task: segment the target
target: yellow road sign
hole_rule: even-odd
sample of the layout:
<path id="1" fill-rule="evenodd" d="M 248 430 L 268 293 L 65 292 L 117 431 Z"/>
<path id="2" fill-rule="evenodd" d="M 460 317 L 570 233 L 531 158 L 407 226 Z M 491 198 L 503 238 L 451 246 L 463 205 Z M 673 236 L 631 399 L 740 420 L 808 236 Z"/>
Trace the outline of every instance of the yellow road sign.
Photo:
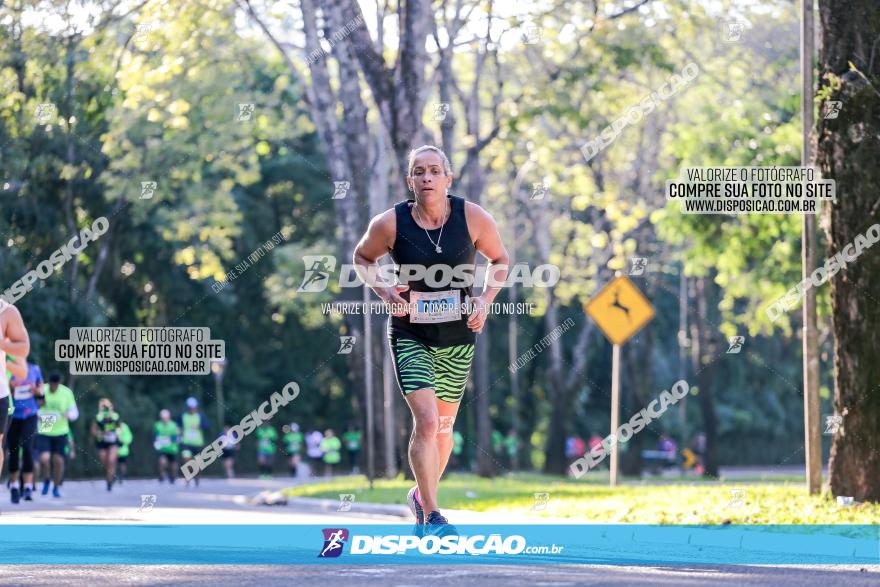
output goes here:
<path id="1" fill-rule="evenodd" d="M 687 448 L 680 452 L 685 457 L 685 461 L 683 467 L 686 470 L 691 468 L 697 461 L 696 454 L 692 451 Z"/>
<path id="2" fill-rule="evenodd" d="M 654 308 L 634 284 L 625 276 L 618 276 L 610 282 L 586 304 L 585 311 L 594 320 L 610 341 L 614 344 L 621 345 L 637 332 L 655 316 Z"/>

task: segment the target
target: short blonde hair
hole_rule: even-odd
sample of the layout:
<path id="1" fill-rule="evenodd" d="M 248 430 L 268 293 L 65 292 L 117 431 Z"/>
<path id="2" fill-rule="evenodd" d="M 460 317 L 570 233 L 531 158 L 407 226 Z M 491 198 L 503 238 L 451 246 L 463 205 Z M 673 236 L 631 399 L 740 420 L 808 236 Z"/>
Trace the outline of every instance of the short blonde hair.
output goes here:
<path id="1" fill-rule="evenodd" d="M 408 158 L 408 176 L 412 177 L 412 171 L 414 166 L 415 158 L 421 153 L 429 151 L 434 152 L 440 157 L 443 163 L 444 173 L 446 175 L 452 175 L 452 170 L 450 162 L 447 156 L 440 148 L 433 145 L 423 145 L 410 151 Z"/>

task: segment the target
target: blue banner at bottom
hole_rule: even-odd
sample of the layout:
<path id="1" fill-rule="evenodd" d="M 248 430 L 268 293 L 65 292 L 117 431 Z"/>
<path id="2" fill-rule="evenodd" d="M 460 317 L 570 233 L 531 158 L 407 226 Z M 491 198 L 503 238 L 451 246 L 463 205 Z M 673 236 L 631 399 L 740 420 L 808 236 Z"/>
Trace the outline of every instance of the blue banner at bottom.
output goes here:
<path id="1" fill-rule="evenodd" d="M 880 565 L 880 526 L 872 525 L 545 525 L 457 525 L 457 535 L 419 535 L 413 525 L 316 525 L 1 525 L 3 535 L 9 537 L 0 549 L 0 564 L 198 564 L 365 564 L 532 564 L 669 565 L 766 564 L 857 564 Z"/>

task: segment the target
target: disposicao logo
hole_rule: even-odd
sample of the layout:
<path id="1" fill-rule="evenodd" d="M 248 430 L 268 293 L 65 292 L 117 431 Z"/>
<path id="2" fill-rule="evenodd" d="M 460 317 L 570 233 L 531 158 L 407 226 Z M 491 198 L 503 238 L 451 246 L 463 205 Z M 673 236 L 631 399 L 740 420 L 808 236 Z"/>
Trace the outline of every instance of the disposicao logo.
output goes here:
<path id="1" fill-rule="evenodd" d="M 562 551 L 562 547 L 527 547 L 525 538 L 520 535 L 514 535 L 504 538 L 499 534 L 466 536 L 454 535 L 441 536 L 431 535 L 424 536 L 406 535 L 350 535 L 348 529 L 338 528 L 323 529 L 324 545 L 317 558 L 335 558 L 341 556 L 345 545 L 349 544 L 349 554 L 354 555 L 412 555 L 412 550 L 422 555 L 469 555 L 474 556 L 490 554 L 501 555 L 516 555 L 525 552 L 551 553 L 555 554 Z"/>
<path id="2" fill-rule="evenodd" d="M 333 558 L 338 557 L 342 554 L 344 544 L 348 541 L 349 535 L 349 530 L 342 528 L 333 528 L 329 529 L 322 529 L 324 537 L 324 544 L 322 549 L 317 558 Z"/>

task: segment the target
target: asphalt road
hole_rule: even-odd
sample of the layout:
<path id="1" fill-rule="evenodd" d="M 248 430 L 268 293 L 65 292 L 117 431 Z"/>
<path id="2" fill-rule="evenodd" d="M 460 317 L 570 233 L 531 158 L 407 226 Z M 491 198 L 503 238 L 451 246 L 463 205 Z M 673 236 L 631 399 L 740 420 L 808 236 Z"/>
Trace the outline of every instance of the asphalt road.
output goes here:
<path id="1" fill-rule="evenodd" d="M 17 565 L 0 567 L 0 585 L 94 585 L 102 582 L 127 585 L 330 585 L 342 583 L 347 587 L 370 585 L 393 587 L 443 585 L 526 587 L 577 585 L 651 585 L 655 587 L 686 585 L 766 585 L 798 587 L 840 585 L 851 587 L 880 584 L 880 568 L 845 565 L 799 566 L 620 566 L 576 565 L 506 566 L 422 565 L 342 566 L 309 565 L 289 566 L 222 565 L 210 566 L 188 565 L 101 565 L 81 566 Z M 337 512 L 336 504 L 296 501 L 284 506 L 259 505 L 254 499 L 260 492 L 291 486 L 291 480 L 236 479 L 231 481 L 204 479 L 198 488 L 160 484 L 154 480 L 130 481 L 108 493 L 103 483 L 86 481 L 65 483 L 63 498 L 55 499 L 38 495 L 33 502 L 11 505 L 4 489 L 0 490 L 0 544 L 15 537 L 6 535 L 5 524 L 310 524 L 400 523 L 407 520 L 401 507 L 391 506 L 370 511 Z M 462 523 L 497 522 L 516 523 L 512 518 L 462 512 L 453 520 Z M 152 507 L 143 507 L 142 495 L 155 495 Z M 553 522 L 544 517 L 539 523 Z"/>
<path id="2" fill-rule="evenodd" d="M 38 494 L 32 502 L 10 503 L 5 488 L 0 491 L 0 524 L 92 523 L 221 524 L 313 524 L 327 523 L 327 514 L 318 509 L 307 511 L 303 508 L 273 507 L 251 503 L 255 496 L 266 490 L 279 490 L 294 484 L 291 479 L 260 480 L 256 479 L 203 479 L 197 488 L 193 483 L 189 488 L 179 481 L 172 485 L 151 480 L 130 480 L 108 492 L 103 481 L 77 481 L 64 483 L 61 499 Z M 375 521 L 401 523 L 401 517 L 381 517 Z"/>
<path id="3" fill-rule="evenodd" d="M 403 566 L 385 565 L 380 567 L 308 566 L 102 566 L 0 566 L 0 585 L 42 586 L 111 584 L 116 585 L 164 585 L 309 586 L 324 587 L 341 584 L 347 587 L 423 587 L 427 585 L 453 585 L 470 587 L 610 586 L 650 585 L 656 587 L 715 585 L 735 587 L 765 585 L 782 587 L 877 586 L 880 576 L 877 570 L 862 573 L 858 567 L 771 567 L 749 566 L 671 567 L 643 567 L 576 565 L 542 566 Z"/>

